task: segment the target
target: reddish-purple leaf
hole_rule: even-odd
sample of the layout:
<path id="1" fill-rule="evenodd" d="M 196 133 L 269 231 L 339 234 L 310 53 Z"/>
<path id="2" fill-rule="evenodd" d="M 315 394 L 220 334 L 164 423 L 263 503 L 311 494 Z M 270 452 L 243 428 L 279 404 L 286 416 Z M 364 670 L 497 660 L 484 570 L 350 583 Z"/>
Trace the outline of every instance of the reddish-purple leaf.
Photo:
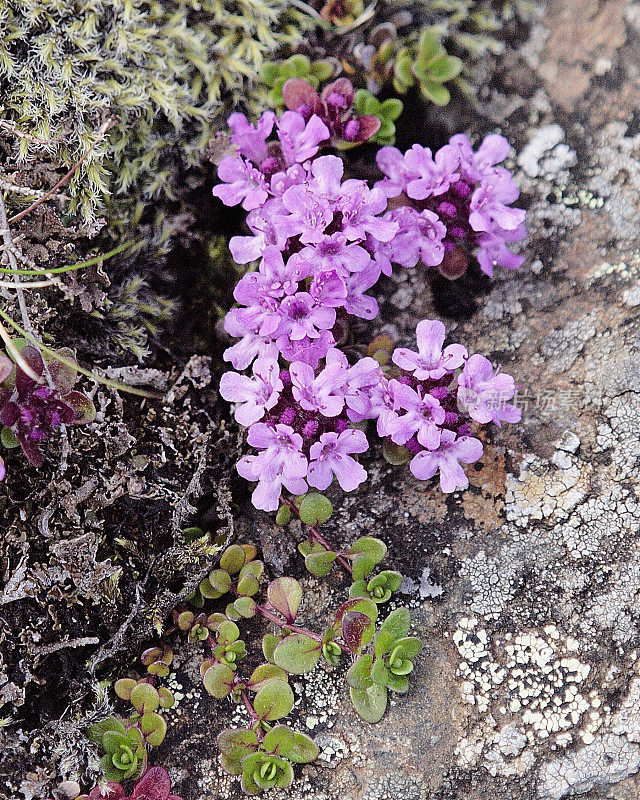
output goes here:
<path id="1" fill-rule="evenodd" d="M 329 84 L 323 89 L 321 97 L 322 101 L 326 103 L 330 102 L 331 96 L 336 94 L 341 96 L 344 100 L 343 112 L 347 112 L 352 106 L 354 98 L 354 88 L 352 83 L 347 77 L 342 77 Z"/>
<path id="2" fill-rule="evenodd" d="M 353 141 L 356 142 L 361 143 L 366 141 L 376 134 L 381 125 L 381 121 L 378 117 L 371 115 L 364 115 L 356 118 L 356 122 L 358 123 L 358 133 Z"/>
<path id="3" fill-rule="evenodd" d="M 360 653 L 363 645 L 363 640 L 365 633 L 373 628 L 373 624 L 369 617 L 363 613 L 355 611 L 347 611 L 342 618 L 342 634 L 343 640 L 352 656 Z"/>
<path id="4" fill-rule="evenodd" d="M 156 766 L 148 770 L 140 779 L 135 786 L 131 796 L 132 800 L 168 800 L 171 786 L 169 774 L 166 769 L 160 766 Z"/>
<path id="5" fill-rule="evenodd" d="M 283 85 L 282 90 L 282 94 L 285 104 L 289 110 L 297 111 L 306 117 L 316 114 L 322 114 L 322 104 L 319 95 L 309 82 L 302 78 L 290 78 Z"/>
<path id="6" fill-rule="evenodd" d="M 12 374 L 14 366 L 13 362 L 5 355 L 0 353 L 0 383 L 4 382 Z"/>

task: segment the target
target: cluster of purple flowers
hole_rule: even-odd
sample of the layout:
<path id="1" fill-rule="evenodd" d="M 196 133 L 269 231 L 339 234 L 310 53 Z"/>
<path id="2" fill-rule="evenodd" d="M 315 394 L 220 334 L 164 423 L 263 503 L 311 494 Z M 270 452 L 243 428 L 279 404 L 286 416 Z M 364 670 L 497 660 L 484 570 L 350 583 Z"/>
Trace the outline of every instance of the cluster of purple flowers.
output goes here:
<path id="1" fill-rule="evenodd" d="M 507 245 L 525 239 L 525 211 L 511 206 L 520 194 L 509 170 L 496 166 L 507 157 L 510 147 L 507 139 L 498 135 L 487 135 L 476 153 L 465 135 L 456 135 L 433 155 L 430 149 L 417 144 L 403 154 L 396 147 L 383 147 L 377 154 L 377 164 L 385 176 L 375 187 L 381 188 L 394 206 L 384 217 L 399 224 L 399 234 L 390 241 L 377 248 L 377 257 L 387 264 L 394 262 L 406 267 L 413 267 L 421 260 L 426 266 L 438 266 L 441 272 L 451 278 L 459 277 L 467 268 L 471 254 L 475 255 L 482 270 L 492 277 L 495 265 L 517 270 L 525 258 L 513 253 Z"/>
<path id="2" fill-rule="evenodd" d="M 258 482 L 252 497 L 255 507 L 268 511 L 278 509 L 282 487 L 299 496 L 310 487 L 324 491 L 335 478 L 345 491 L 355 490 L 366 478 L 368 474 L 353 456 L 368 451 L 368 439 L 359 426 L 367 420 L 376 420 L 378 435 L 406 448 L 411 459 L 410 468 L 416 478 L 426 480 L 439 473 L 441 491 L 452 492 L 469 484 L 460 463 L 473 463 L 483 455 L 482 443 L 471 435 L 470 421 L 501 425 L 502 421 L 515 422 L 520 418 L 520 410 L 510 402 L 515 392 L 514 378 L 495 369 L 481 354 L 468 357 L 466 349 L 457 343 L 444 348 L 445 326 L 439 321 L 423 320 L 417 327 L 417 352 L 402 347 L 393 351 L 393 367 L 385 372 L 376 360 L 367 356 L 351 366 L 342 352 L 332 347 L 320 369 L 296 360 L 283 370 L 274 357 L 260 357 L 254 362 L 252 378 L 232 371 L 223 374 L 219 388 L 224 398 L 237 404 L 235 411 L 236 420 L 249 428 L 248 443 L 261 452 L 243 457 L 236 468 L 248 480 Z"/>
<path id="3" fill-rule="evenodd" d="M 372 320 L 378 313 L 377 301 L 366 293 L 395 263 L 408 267 L 445 265 L 446 270 L 476 249 L 482 269 L 490 273 L 495 262 L 515 269 L 522 261 L 505 246 L 524 236 L 524 211 L 510 207 L 518 192 L 508 171 L 495 165 L 506 157 L 508 146 L 503 137 L 489 136 L 475 153 L 465 137 L 455 137 L 433 157 L 428 149 L 416 145 L 404 155 L 394 148 L 382 148 L 377 161 L 385 176 L 371 189 L 364 180 L 344 178 L 344 162 L 335 155 L 316 155 L 335 133 L 311 107 L 304 114 L 289 110 L 279 118 L 266 111 L 254 127 L 241 113 L 229 118 L 236 155 L 223 158 L 217 171 L 222 182 L 213 191 L 227 205 L 243 204 L 251 235 L 231 238 L 230 249 L 237 263 L 259 262 L 257 270 L 245 273 L 233 292 L 238 305 L 226 315 L 225 330 L 239 341 L 224 352 L 236 371 L 252 367 L 252 377 L 231 371 L 221 376 L 221 396 L 236 404 L 235 419 L 249 428 L 248 443 L 260 452 L 242 458 L 236 467 L 243 477 L 258 484 L 252 496 L 256 508 L 277 510 L 283 487 L 297 496 L 312 487 L 323 491 L 335 480 L 348 492 L 366 480 L 367 473 L 354 456 L 367 451 L 366 420 L 376 420 L 378 435 L 406 449 L 412 473 L 421 480 L 439 474 L 442 491 L 450 492 L 469 484 L 460 464 L 475 462 L 482 455 L 482 443 L 471 435 L 469 421 L 497 423 L 519 420 L 520 411 L 509 402 L 515 391 L 514 378 L 498 371 L 480 354 L 469 357 L 461 344 L 444 347 L 445 329 L 441 322 L 425 320 L 417 326 L 417 353 L 400 347 L 393 354 L 393 367 L 385 369 L 369 356 L 352 365 L 336 347 L 346 315 Z M 322 96 L 325 105 L 336 98 Z"/>

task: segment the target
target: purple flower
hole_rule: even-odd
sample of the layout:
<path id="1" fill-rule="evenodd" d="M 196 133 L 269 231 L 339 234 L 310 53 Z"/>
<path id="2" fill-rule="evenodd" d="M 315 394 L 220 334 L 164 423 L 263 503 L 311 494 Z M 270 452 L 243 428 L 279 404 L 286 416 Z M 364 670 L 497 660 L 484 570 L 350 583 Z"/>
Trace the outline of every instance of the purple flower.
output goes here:
<path id="1" fill-rule="evenodd" d="M 357 422 L 366 419 L 372 419 L 378 416 L 372 401 L 373 391 L 386 383 L 380 364 L 374 358 L 366 357 L 361 359 L 352 366 L 348 368 L 347 377 L 343 390 L 346 404 L 348 408 L 347 415 L 352 422 Z"/>
<path id="2" fill-rule="evenodd" d="M 376 184 L 385 194 L 389 198 L 396 197 L 402 193 L 406 189 L 408 178 L 408 172 L 403 155 L 399 149 L 390 146 L 381 147 L 376 156 L 376 162 L 379 168 L 386 177 Z"/>
<path id="3" fill-rule="evenodd" d="M 507 139 L 497 134 L 491 134 L 485 138 L 475 153 L 470 141 L 464 134 L 453 135 L 449 143 L 458 149 L 460 156 L 460 164 L 462 176 L 466 181 L 473 183 L 481 181 L 484 176 L 496 172 L 495 166 L 506 159 L 510 151 L 510 146 Z"/>
<path id="4" fill-rule="evenodd" d="M 278 136 L 281 143 L 283 155 L 288 166 L 296 163 L 301 163 L 314 156 L 318 151 L 320 143 L 330 138 L 330 131 L 318 116 L 313 114 L 307 123 L 302 115 L 293 111 L 286 111 L 278 121 Z"/>
<path id="5" fill-rule="evenodd" d="M 308 291 L 318 305 L 332 307 L 336 308 L 344 305 L 347 297 L 347 291 L 345 282 L 335 269 L 317 272 Z"/>
<path id="6" fill-rule="evenodd" d="M 506 230 L 514 230 L 523 224 L 526 214 L 525 210 L 516 208 L 510 208 L 509 204 L 515 201 L 519 195 L 519 191 L 515 183 L 510 176 L 491 176 L 480 185 L 474 192 L 471 199 L 469 222 L 474 231 L 490 231 L 493 223 Z"/>
<path id="7" fill-rule="evenodd" d="M 249 123 L 244 114 L 238 113 L 231 114 L 227 121 L 228 125 L 232 132 L 231 141 L 243 156 L 259 167 L 268 156 L 268 149 L 266 141 L 272 132 L 276 120 L 275 113 L 266 110 L 261 116 L 255 126 Z"/>
<path id="8" fill-rule="evenodd" d="M 220 385 L 220 393 L 225 400 L 239 404 L 234 413 L 235 419 L 244 426 L 249 426 L 261 419 L 267 411 L 271 409 L 277 404 L 283 384 L 279 376 L 280 370 L 276 360 L 269 358 L 258 358 L 253 365 L 253 378 L 234 372 L 226 372 L 221 376 Z"/>
<path id="9" fill-rule="evenodd" d="M 406 348 L 397 348 L 393 354 L 393 360 L 396 365 L 411 373 L 419 380 L 436 380 L 441 378 L 448 372 L 452 372 L 462 364 L 467 355 L 467 351 L 464 346 L 457 344 L 448 345 L 443 351 L 442 347 L 445 339 L 445 328 L 442 322 L 435 320 L 424 320 L 417 324 L 416 333 L 418 353 Z"/>
<path id="10" fill-rule="evenodd" d="M 226 315 L 224 322 L 225 331 L 231 336 L 241 338 L 234 345 L 226 349 L 223 354 L 224 360 L 230 362 L 236 370 L 245 370 L 255 358 L 260 356 L 272 358 L 277 358 L 278 349 L 273 338 L 261 336 L 259 332 L 259 323 L 247 328 L 246 322 L 236 313 L 242 309 L 234 309 Z"/>
<path id="11" fill-rule="evenodd" d="M 287 213 L 280 200 L 275 198 L 270 200 L 261 208 L 251 211 L 247 217 L 247 225 L 255 236 L 240 236 L 232 237 L 229 243 L 229 247 L 234 260 L 240 264 L 246 264 L 259 258 L 268 246 L 276 246 L 279 250 L 284 250 L 287 242 L 287 236 L 283 234 L 279 224 L 280 216 Z"/>
<path id="12" fill-rule="evenodd" d="M 288 237 L 300 235 L 300 240 L 303 244 L 316 243 L 323 240 L 325 228 L 333 221 L 333 213 L 327 201 L 317 197 L 309 187 L 300 185 L 291 187 L 285 191 L 282 197 L 282 202 L 285 208 L 289 213 L 279 220 L 282 232 Z"/>
<path id="13" fill-rule="evenodd" d="M 436 450 L 424 450 L 416 454 L 410 464 L 410 469 L 413 475 L 420 480 L 428 480 L 439 471 L 440 475 L 440 488 L 445 493 L 450 493 L 458 489 L 465 489 L 469 483 L 468 479 L 459 463 L 473 463 L 481 457 L 483 450 L 482 444 L 478 439 L 467 436 L 457 437 L 453 431 L 442 429 L 440 443 Z"/>
<path id="14" fill-rule="evenodd" d="M 330 349 L 335 343 L 334 337 L 329 330 L 321 330 L 315 338 L 311 338 L 306 336 L 298 340 L 292 340 L 283 336 L 279 337 L 277 341 L 277 345 L 284 359 L 290 362 L 298 361 L 306 363 L 316 369 L 321 359 L 325 357 Z"/>
<path id="15" fill-rule="evenodd" d="M 351 491 L 357 488 L 367 477 L 366 471 L 356 460 L 351 457 L 350 453 L 364 453 L 368 448 L 368 443 L 365 435 L 361 430 L 348 429 L 340 433 L 328 432 L 321 435 L 320 440 L 311 446 L 307 479 L 310 485 L 320 490 L 328 488 L 335 476 L 343 491 Z"/>
<path id="16" fill-rule="evenodd" d="M 216 186 L 212 190 L 214 195 L 221 199 L 225 205 L 232 206 L 241 203 L 243 208 L 248 211 L 258 208 L 264 204 L 268 196 L 268 188 L 263 173 L 240 157 L 226 156 L 221 160 L 218 170 L 218 176 L 223 183 Z"/>
<path id="17" fill-rule="evenodd" d="M 397 223 L 399 227 L 399 232 L 391 241 L 380 246 L 379 251 L 386 255 L 390 260 L 408 268 L 415 267 L 420 260 L 425 266 L 436 266 L 442 262 L 445 250 L 443 240 L 448 230 L 436 213 L 426 210 L 419 212 L 410 206 L 402 206 L 390 212 L 386 216 Z"/>
<path id="18" fill-rule="evenodd" d="M 510 231 L 506 231 L 493 224 L 488 231 L 482 233 L 478 238 L 478 247 L 477 260 L 482 270 L 491 277 L 495 265 L 514 270 L 519 268 L 525 260 L 524 256 L 512 252 L 506 245 L 526 238 L 526 230 L 523 224 Z"/>
<path id="19" fill-rule="evenodd" d="M 475 421 L 483 423 L 492 422 L 501 428 L 501 421 L 514 422 L 520 421 L 521 416 L 521 409 L 507 401 L 513 398 L 515 391 L 515 382 L 512 376 L 494 369 L 490 361 L 481 355 L 475 354 L 468 359 L 458 380 L 458 392 L 457 396 L 460 407 L 470 415 Z"/>
<path id="20" fill-rule="evenodd" d="M 310 275 L 310 265 L 302 261 L 291 264 L 291 259 L 285 264 L 280 249 L 269 245 L 264 251 L 258 272 L 247 272 L 238 283 L 234 291 L 234 297 L 238 303 L 245 305 L 257 305 L 263 297 L 278 299 L 286 295 L 294 294 L 298 289 L 298 283 Z"/>
<path id="21" fill-rule="evenodd" d="M 447 145 L 438 150 L 434 159 L 429 148 L 425 148 L 417 144 L 407 151 L 404 158 L 409 177 L 406 190 L 409 197 L 418 200 L 423 200 L 428 197 L 441 195 L 448 191 L 452 184 L 456 182 L 461 175 L 457 171 L 459 164 L 459 154 L 457 148 Z"/>
<path id="22" fill-rule="evenodd" d="M 380 272 L 376 264 L 372 261 L 366 268 L 359 272 L 354 273 L 345 279 L 347 294 L 344 304 L 345 310 L 350 314 L 365 319 L 374 319 L 378 313 L 378 304 L 376 300 L 364 293 L 378 281 Z"/>
<path id="23" fill-rule="evenodd" d="M 301 340 L 306 337 L 313 339 L 319 337 L 319 331 L 331 329 L 335 323 L 336 313 L 333 308 L 318 305 L 312 296 L 306 292 L 298 292 L 297 294 L 288 296 L 281 302 L 280 311 L 283 320 L 277 334 L 292 341 Z"/>
<path id="24" fill-rule="evenodd" d="M 364 240 L 368 234 L 376 240 L 386 242 L 392 239 L 398 230 L 398 225 L 394 222 L 379 215 L 386 210 L 387 202 L 385 195 L 380 188 L 369 189 L 364 181 L 362 181 L 345 193 L 340 200 L 338 207 L 342 214 L 342 231 L 349 241 Z"/>
<path id="25" fill-rule="evenodd" d="M 309 181 L 309 188 L 316 196 L 330 203 L 337 203 L 343 192 L 342 180 L 344 169 L 344 163 L 341 158 L 331 155 L 327 155 L 315 158 L 311 164 L 310 170 L 313 177 Z"/>
<path id="26" fill-rule="evenodd" d="M 393 387 L 395 401 L 397 408 L 407 410 L 405 414 L 396 416 L 396 420 L 387 426 L 392 440 L 395 444 L 405 444 L 415 433 L 420 444 L 430 450 L 435 450 L 439 445 L 441 432 L 440 427 L 445 421 L 445 411 L 436 398 L 424 391 L 422 386 L 417 386 L 415 390 L 407 385 L 396 381 L 397 385 Z"/>
<path id="27" fill-rule="evenodd" d="M 71 391 L 78 375 L 60 362 L 54 361 L 48 369 L 53 383 L 51 387 L 33 379 L 18 366 L 15 372 L 15 382 L 12 387 L 0 386 L 0 425 L 11 429 L 29 463 L 38 468 L 45 459 L 39 447 L 60 425 L 81 424 L 95 417 L 95 411 L 89 398 L 77 391 Z M 42 376 L 46 370 L 40 351 L 28 344 L 21 351 L 21 356 L 37 376 Z M 6 363 L 3 358 L 0 362 L 0 377 L 6 378 Z M 4 478 L 5 467 L 3 463 L 0 472 Z"/>
<path id="28" fill-rule="evenodd" d="M 326 235 L 321 241 L 312 246 L 308 246 L 293 256 L 291 260 L 305 260 L 313 271 L 324 271 L 332 269 L 343 275 L 353 272 L 359 272 L 371 263 L 371 257 L 367 251 L 357 243 L 349 243 L 345 235 L 341 232 L 337 232 L 330 235 Z"/>
<path id="29" fill-rule="evenodd" d="M 294 494 L 303 494 L 307 489 L 307 484 L 304 478 L 307 472 L 307 460 L 302 451 L 302 436 L 296 433 L 290 426 L 279 424 L 272 427 L 257 421 L 249 429 L 248 444 L 262 451 L 258 455 L 242 457 L 236 466 L 237 470 L 241 476 L 250 481 L 259 481 L 252 495 L 252 502 L 256 508 L 266 511 L 273 511 L 278 508 L 282 486 Z"/>
<path id="30" fill-rule="evenodd" d="M 289 370 L 291 378 L 293 398 L 299 403 L 301 408 L 307 411 L 316 411 L 326 417 L 336 417 L 341 413 L 344 407 L 344 397 L 342 389 L 348 374 L 342 363 L 337 361 L 328 364 L 316 377 L 314 369 L 308 364 L 297 362 L 291 364 Z"/>

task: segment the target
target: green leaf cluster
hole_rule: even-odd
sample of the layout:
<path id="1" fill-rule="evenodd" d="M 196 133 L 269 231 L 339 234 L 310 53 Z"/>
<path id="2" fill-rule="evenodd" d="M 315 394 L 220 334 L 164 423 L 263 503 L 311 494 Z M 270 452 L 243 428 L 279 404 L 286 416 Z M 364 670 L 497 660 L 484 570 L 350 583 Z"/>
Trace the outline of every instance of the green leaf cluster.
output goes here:
<path id="1" fill-rule="evenodd" d="M 444 84 L 458 77 L 463 67 L 463 62 L 458 57 L 448 55 L 436 32 L 430 28 L 424 28 L 421 34 L 416 48 L 408 46 L 400 50 L 395 60 L 393 84 L 397 92 L 405 94 L 412 86 L 417 85 L 424 97 L 439 106 L 446 106 L 450 100 L 450 91 Z"/>
<path id="2" fill-rule="evenodd" d="M 100 763 L 101 768 L 107 781 L 118 782 L 139 777 L 145 754 L 145 746 L 141 731 L 136 727 L 127 728 L 121 720 L 115 717 L 110 717 L 91 726 L 87 732 L 88 737 L 92 742 L 96 743 L 103 754 Z"/>
<path id="3" fill-rule="evenodd" d="M 364 653 L 358 656 L 347 673 L 347 681 L 350 687 L 350 698 L 359 715 L 367 722 L 374 723 L 381 719 L 386 709 L 388 697 L 388 690 L 398 693 L 407 693 L 409 686 L 408 676 L 414 669 L 413 661 L 423 646 L 418 638 L 408 636 L 410 628 L 410 612 L 406 609 L 400 608 L 391 612 L 376 633 L 373 642 L 373 652 Z"/>
<path id="4" fill-rule="evenodd" d="M 285 60 L 265 62 L 260 71 L 260 77 L 269 90 L 265 97 L 269 105 L 276 109 L 281 109 L 285 106 L 282 94 L 282 87 L 289 78 L 304 78 L 317 90 L 320 83 L 330 78 L 334 72 L 334 67 L 330 62 L 323 60 L 312 61 L 305 55 L 297 53 Z"/>
<path id="5" fill-rule="evenodd" d="M 403 111 L 403 102 L 396 98 L 391 98 L 381 101 L 366 89 L 358 89 L 355 94 L 354 103 L 354 109 L 357 115 L 373 115 L 380 119 L 381 123 L 380 128 L 369 141 L 381 145 L 394 145 L 396 132 L 395 122 Z"/>
<path id="6" fill-rule="evenodd" d="M 283 725 L 278 725 L 269 728 L 261 741 L 255 729 L 225 729 L 217 736 L 217 743 L 221 752 L 220 763 L 224 770 L 231 775 L 241 776 L 241 788 L 247 795 L 256 795 L 275 787 L 288 788 L 293 782 L 293 765 L 307 763 L 316 759 L 319 753 L 318 747 L 306 734 L 298 733 Z"/>

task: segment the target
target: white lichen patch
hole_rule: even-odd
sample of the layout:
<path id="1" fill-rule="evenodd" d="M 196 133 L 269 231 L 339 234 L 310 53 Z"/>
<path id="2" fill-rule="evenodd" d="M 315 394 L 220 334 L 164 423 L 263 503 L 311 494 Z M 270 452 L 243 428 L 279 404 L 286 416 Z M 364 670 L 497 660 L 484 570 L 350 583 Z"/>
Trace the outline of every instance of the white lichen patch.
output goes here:
<path id="1" fill-rule="evenodd" d="M 589 465 L 582 463 L 566 454 L 560 467 L 531 455 L 523 457 L 518 477 L 508 474 L 506 484 L 506 503 L 505 507 L 507 519 L 522 527 L 527 526 L 531 520 L 542 520 L 559 521 L 567 518 L 572 510 L 585 498 L 589 490 L 592 470 Z"/>
<path id="2" fill-rule="evenodd" d="M 467 618 L 461 619 L 452 639 L 461 657 L 457 675 L 461 678 L 460 690 L 464 702 L 475 707 L 477 714 L 490 716 L 500 727 L 500 735 L 493 733 L 488 737 L 477 734 L 460 743 L 458 749 L 461 765 L 467 765 L 474 756 L 488 758 L 500 775 L 506 773 L 500 763 L 511 757 L 521 756 L 526 746 L 536 745 L 547 739 L 562 747 L 576 740 L 579 731 L 591 735 L 601 722 L 599 709 L 603 702 L 597 691 L 587 684 L 592 667 L 579 658 L 578 641 L 561 635 L 556 626 L 548 625 L 542 630 L 490 636 L 478 618 Z M 520 765 L 523 770 L 531 758 L 529 754 Z"/>

